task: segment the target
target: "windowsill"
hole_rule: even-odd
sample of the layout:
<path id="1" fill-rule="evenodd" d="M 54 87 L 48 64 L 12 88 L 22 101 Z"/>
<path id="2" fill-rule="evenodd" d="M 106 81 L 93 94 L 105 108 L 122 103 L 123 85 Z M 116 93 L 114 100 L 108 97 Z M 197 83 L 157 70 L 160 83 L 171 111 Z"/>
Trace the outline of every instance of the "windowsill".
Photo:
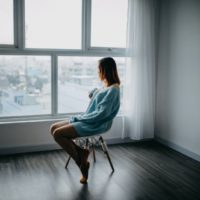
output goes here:
<path id="1" fill-rule="evenodd" d="M 65 115 L 49 116 L 29 116 L 24 117 L 6 118 L 7 117 L 0 119 L 0 124 L 11 124 L 22 123 L 43 122 L 53 121 L 66 120 L 70 118 L 71 116 L 76 115 L 81 113 L 74 113 L 76 114 Z M 124 115 L 123 113 L 119 113 L 116 117 L 123 117 Z"/>

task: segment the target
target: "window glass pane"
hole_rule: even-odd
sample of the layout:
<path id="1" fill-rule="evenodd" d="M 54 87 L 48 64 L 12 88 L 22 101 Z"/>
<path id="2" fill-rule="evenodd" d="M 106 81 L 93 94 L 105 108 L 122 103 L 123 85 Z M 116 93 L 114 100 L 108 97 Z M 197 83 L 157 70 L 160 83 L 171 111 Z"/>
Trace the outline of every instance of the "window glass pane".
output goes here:
<path id="1" fill-rule="evenodd" d="M 0 0 L 0 44 L 14 44 L 14 35 L 13 26 L 14 28 L 13 19 L 13 0 Z"/>
<path id="2" fill-rule="evenodd" d="M 90 100 L 88 96 L 90 90 L 96 87 L 101 87 L 101 85 L 98 76 L 98 60 L 102 58 L 98 57 L 72 57 L 64 56 L 58 58 L 58 113 L 69 113 L 82 112 L 86 111 L 86 109 Z M 121 89 L 121 99 L 123 96 L 123 85 L 125 73 L 125 58 L 113 58 L 116 60 L 119 74 L 120 78 L 122 82 Z M 122 105 L 121 108 L 122 110 Z"/>
<path id="3" fill-rule="evenodd" d="M 0 117 L 11 116 L 35 115 L 38 114 L 50 114 L 51 112 L 51 60 L 49 56 L 20 56 L 0 55 Z"/>
<path id="4" fill-rule="evenodd" d="M 58 0 L 60 1 L 54 0 L 26 0 L 25 3 L 25 43 L 27 48 L 44 48 L 67 49 L 81 49 L 81 34 L 82 4 L 82 0 Z"/>
<path id="5" fill-rule="evenodd" d="M 92 0 L 92 7 L 91 28 L 91 46 L 100 47 L 120 47 L 125 48 L 126 44 L 126 36 L 127 16 L 127 12 L 128 0 Z"/>

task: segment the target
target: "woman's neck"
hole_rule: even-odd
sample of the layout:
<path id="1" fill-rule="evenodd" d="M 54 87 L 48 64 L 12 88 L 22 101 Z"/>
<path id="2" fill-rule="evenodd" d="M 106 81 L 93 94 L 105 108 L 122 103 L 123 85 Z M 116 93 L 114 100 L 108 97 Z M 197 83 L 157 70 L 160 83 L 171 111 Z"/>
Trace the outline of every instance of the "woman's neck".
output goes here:
<path id="1" fill-rule="evenodd" d="M 104 87 L 116 86 L 120 86 L 118 85 L 120 84 L 116 83 L 109 85 L 107 81 L 104 81 L 103 84 Z"/>
<path id="2" fill-rule="evenodd" d="M 103 86 L 105 87 L 109 87 L 109 85 L 107 81 L 105 79 L 103 82 Z"/>

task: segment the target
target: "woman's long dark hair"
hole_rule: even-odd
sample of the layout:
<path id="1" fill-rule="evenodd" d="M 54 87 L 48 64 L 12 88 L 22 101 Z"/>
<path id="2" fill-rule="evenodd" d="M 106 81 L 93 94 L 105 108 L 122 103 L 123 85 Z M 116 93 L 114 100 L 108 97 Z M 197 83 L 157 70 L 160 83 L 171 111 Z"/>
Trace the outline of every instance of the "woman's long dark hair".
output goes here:
<path id="1" fill-rule="evenodd" d="M 112 85 L 113 84 L 120 84 L 120 80 L 118 74 L 117 67 L 116 63 L 114 59 L 110 57 L 105 57 L 107 58 L 103 58 L 99 60 L 99 67 L 100 77 L 103 81 L 103 78 L 104 80 L 105 78 L 108 84 L 108 86 Z"/>

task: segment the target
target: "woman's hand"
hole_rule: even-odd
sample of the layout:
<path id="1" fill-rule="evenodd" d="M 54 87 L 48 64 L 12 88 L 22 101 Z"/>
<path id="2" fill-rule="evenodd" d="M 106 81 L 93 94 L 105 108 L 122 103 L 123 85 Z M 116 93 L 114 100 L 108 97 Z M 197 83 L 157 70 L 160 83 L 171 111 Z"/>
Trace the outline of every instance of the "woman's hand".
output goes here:
<path id="1" fill-rule="evenodd" d="M 91 99 L 92 98 L 94 93 L 97 89 L 98 88 L 95 88 L 90 91 L 89 92 L 89 98 Z"/>

